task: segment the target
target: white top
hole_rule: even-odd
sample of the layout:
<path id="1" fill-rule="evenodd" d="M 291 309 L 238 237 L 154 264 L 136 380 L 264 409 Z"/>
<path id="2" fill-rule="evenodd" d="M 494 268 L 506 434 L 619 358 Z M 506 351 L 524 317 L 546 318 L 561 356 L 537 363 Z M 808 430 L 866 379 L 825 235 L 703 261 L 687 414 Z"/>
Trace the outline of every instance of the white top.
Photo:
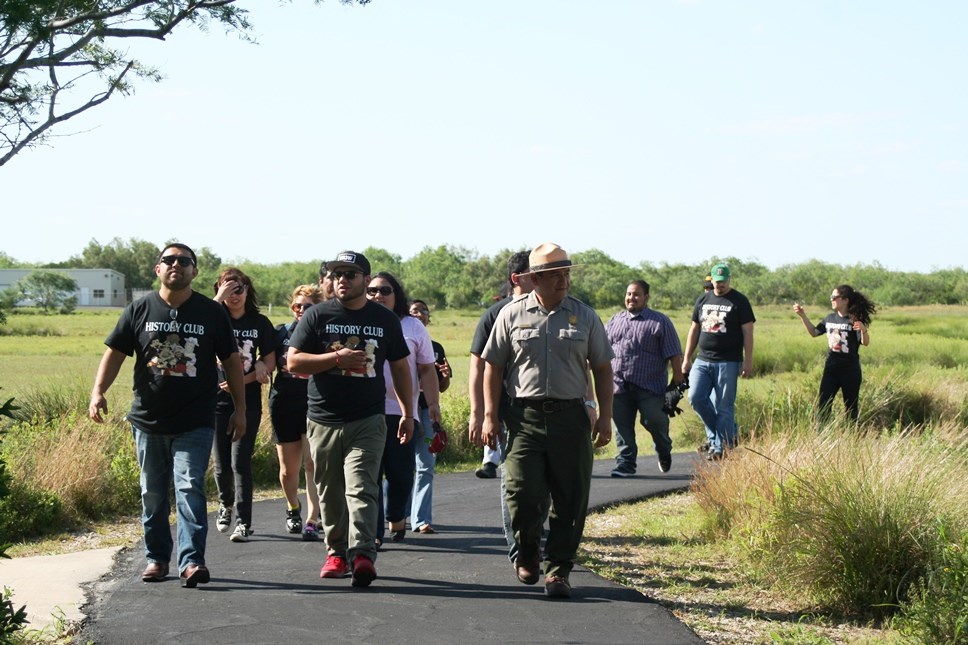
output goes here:
<path id="1" fill-rule="evenodd" d="M 418 376 L 417 365 L 434 364 L 435 358 L 430 335 L 426 328 L 420 320 L 411 316 L 405 316 L 401 321 L 404 336 L 410 352 L 407 358 L 412 384 L 412 411 L 416 415 L 420 389 L 418 383 Z M 384 377 L 386 385 L 385 414 L 402 416 L 403 412 L 400 408 L 393 385 L 390 369 L 389 362 L 384 362 Z"/>

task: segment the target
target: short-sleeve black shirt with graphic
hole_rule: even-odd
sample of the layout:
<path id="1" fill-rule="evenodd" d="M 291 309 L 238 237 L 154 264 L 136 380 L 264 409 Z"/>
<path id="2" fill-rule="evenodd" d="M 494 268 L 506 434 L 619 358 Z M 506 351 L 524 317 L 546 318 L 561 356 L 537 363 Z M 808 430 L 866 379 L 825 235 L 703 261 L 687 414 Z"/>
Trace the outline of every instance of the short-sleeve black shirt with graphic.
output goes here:
<path id="1" fill-rule="evenodd" d="M 216 359 L 225 360 L 237 349 L 229 317 L 222 305 L 196 292 L 177 308 L 169 307 L 156 291 L 126 306 L 115 328 L 104 341 L 106 345 L 129 356 L 135 355 L 133 386 L 134 397 L 127 417 L 130 423 L 148 434 L 180 434 L 201 427 L 215 427 L 216 396 L 219 391 Z"/>
<path id="2" fill-rule="evenodd" d="M 238 318 L 230 318 L 233 331 L 239 351 L 244 376 L 254 371 L 256 360 L 274 351 L 277 337 L 276 332 L 270 320 L 262 313 L 246 313 Z M 262 410 L 262 384 L 256 380 L 245 385 L 246 408 L 250 412 L 257 412 Z M 229 392 L 218 390 L 217 409 L 221 412 L 234 410 L 233 401 Z"/>
<path id="3" fill-rule="evenodd" d="M 357 372 L 336 367 L 326 372 L 313 375 L 308 386 L 308 417 L 319 423 L 344 423 L 383 413 L 386 392 L 383 371 L 384 362 L 405 359 L 410 352 L 405 340 L 399 318 L 391 310 L 374 302 L 368 302 L 359 310 L 347 309 L 335 298 L 313 306 L 306 311 L 290 337 L 290 346 L 307 353 L 320 354 L 347 348 L 366 351 L 367 367 Z"/>
<path id="4" fill-rule="evenodd" d="M 826 336 L 828 345 L 827 362 L 843 363 L 859 361 L 859 351 L 861 336 L 860 332 L 853 329 L 853 323 L 850 318 L 841 316 L 835 312 L 831 312 L 816 327 L 817 331 Z"/>
<path id="5" fill-rule="evenodd" d="M 701 329 L 699 340 L 699 359 L 711 362 L 743 362 L 743 342 L 742 325 L 756 321 L 749 300 L 740 292 L 733 289 L 723 296 L 717 296 L 712 290 L 697 298 L 691 321 L 698 323 Z"/>

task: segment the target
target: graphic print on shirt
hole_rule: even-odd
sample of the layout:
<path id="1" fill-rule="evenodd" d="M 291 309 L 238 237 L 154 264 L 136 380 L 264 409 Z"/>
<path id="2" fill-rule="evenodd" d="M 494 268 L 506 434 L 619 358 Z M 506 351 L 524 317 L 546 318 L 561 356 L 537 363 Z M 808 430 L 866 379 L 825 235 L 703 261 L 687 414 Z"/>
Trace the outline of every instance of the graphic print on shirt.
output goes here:
<path id="1" fill-rule="evenodd" d="M 849 338 L 852 327 L 850 324 L 827 324 L 826 329 L 827 333 L 828 347 L 831 352 L 837 353 L 850 354 Z"/>
<path id="2" fill-rule="evenodd" d="M 365 367 L 356 369 L 344 369 L 340 367 L 335 367 L 330 371 L 335 371 L 343 376 L 376 378 L 375 364 L 378 341 L 370 337 L 363 342 L 358 336 L 348 336 L 345 342 L 336 341 L 329 344 L 328 351 L 337 351 L 340 349 L 347 348 L 352 350 L 363 349 L 366 354 L 366 363 Z"/>
<path id="3" fill-rule="evenodd" d="M 158 375 L 182 377 L 196 377 L 196 362 L 195 349 L 200 341 L 195 337 L 187 337 L 182 344 L 180 335 L 172 333 L 162 339 L 158 338 L 152 340 L 149 345 L 154 354 L 146 363 L 152 374 Z"/>
<path id="4" fill-rule="evenodd" d="M 253 369 L 256 349 L 254 343 L 250 338 L 239 342 L 239 352 L 242 360 L 243 374 L 247 374 Z"/>
<path id="5" fill-rule="evenodd" d="M 713 305 L 703 304 L 700 320 L 702 332 L 709 333 L 727 333 L 726 320 L 727 315 L 731 310 L 733 306 L 725 305 Z"/>

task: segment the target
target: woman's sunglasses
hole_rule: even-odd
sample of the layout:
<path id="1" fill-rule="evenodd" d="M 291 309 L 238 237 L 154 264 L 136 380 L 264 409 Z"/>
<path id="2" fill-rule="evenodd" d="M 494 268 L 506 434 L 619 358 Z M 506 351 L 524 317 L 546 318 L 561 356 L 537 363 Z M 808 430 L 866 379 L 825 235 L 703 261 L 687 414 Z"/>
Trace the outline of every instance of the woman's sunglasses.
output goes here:
<path id="1" fill-rule="evenodd" d="M 377 287 L 366 287 L 366 294 L 373 296 L 379 294 L 383 296 L 388 296 L 393 294 L 393 288 L 390 286 L 381 286 Z"/>

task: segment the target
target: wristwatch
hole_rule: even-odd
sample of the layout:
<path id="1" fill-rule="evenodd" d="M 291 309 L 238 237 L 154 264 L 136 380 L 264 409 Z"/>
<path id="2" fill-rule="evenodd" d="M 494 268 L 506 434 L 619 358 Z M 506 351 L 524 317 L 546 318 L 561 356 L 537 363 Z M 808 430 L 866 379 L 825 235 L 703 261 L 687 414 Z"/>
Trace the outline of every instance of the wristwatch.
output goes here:
<path id="1" fill-rule="evenodd" d="M 583 404 L 590 409 L 597 410 L 597 402 L 594 400 L 586 400 Z"/>

